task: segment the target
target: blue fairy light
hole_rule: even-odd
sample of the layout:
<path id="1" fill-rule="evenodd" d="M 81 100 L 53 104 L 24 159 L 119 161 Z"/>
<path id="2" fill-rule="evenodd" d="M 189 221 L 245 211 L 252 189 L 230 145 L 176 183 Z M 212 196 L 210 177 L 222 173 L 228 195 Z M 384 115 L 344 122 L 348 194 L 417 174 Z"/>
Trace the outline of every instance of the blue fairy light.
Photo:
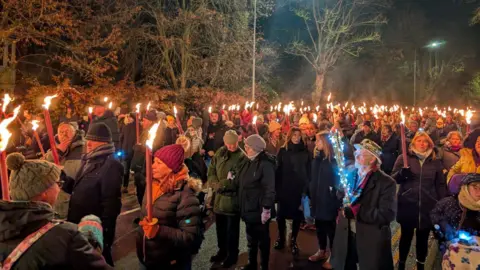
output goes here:
<path id="1" fill-rule="evenodd" d="M 458 237 L 460 240 L 469 241 L 473 238 L 472 237 L 468 232 L 464 231 L 459 231 L 459 235 Z"/>
<path id="2" fill-rule="evenodd" d="M 340 183 L 344 190 L 345 194 L 344 200 L 344 204 L 350 204 L 351 190 L 346 171 L 346 164 L 344 154 L 344 143 L 342 140 L 341 134 L 336 130 L 330 132 L 329 138 L 332 144 L 335 155 L 335 158 L 337 162 L 338 170 L 338 174 L 340 177 Z"/>

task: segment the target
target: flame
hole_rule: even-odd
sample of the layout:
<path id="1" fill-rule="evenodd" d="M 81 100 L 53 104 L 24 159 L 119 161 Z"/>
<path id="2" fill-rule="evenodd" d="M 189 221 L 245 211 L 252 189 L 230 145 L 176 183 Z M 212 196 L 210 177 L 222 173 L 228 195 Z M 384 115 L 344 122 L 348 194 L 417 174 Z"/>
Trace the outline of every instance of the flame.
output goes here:
<path id="1" fill-rule="evenodd" d="M 316 106 L 316 111 L 319 112 L 320 110 L 320 106 Z"/>
<path id="2" fill-rule="evenodd" d="M 405 116 L 403 112 L 403 109 L 401 112 L 401 124 L 403 124 L 404 126 L 405 122 Z"/>
<path id="3" fill-rule="evenodd" d="M 420 116 L 423 116 L 423 111 L 420 107 L 419 109 L 419 112 Z"/>
<path id="4" fill-rule="evenodd" d="M 110 99 L 108 97 L 104 97 L 104 99 L 103 99 L 105 103 Z"/>
<path id="5" fill-rule="evenodd" d="M 57 97 L 57 94 L 56 94 L 52 96 L 48 96 L 44 98 L 44 105 L 43 103 L 42 107 L 48 110 L 50 105 L 51 105 L 51 100 Z"/>
<path id="6" fill-rule="evenodd" d="M 470 126 L 471 122 L 471 119 L 473 115 L 473 111 L 469 110 L 468 110 L 465 115 L 465 119 L 468 125 L 469 124 Z"/>
<path id="7" fill-rule="evenodd" d="M 240 109 L 240 105 L 237 104 L 236 106 L 236 110 L 239 111 Z M 209 109 L 209 113 L 211 110 L 211 106 Z"/>
<path id="8" fill-rule="evenodd" d="M 226 106 L 224 103 L 222 106 L 222 110 L 224 110 Z"/>
<path id="9" fill-rule="evenodd" d="M 256 114 L 253 118 L 252 123 L 254 125 L 256 125 L 257 120 L 257 116 Z"/>
<path id="10" fill-rule="evenodd" d="M 32 130 L 35 131 L 36 131 L 36 129 L 40 126 L 38 125 L 39 121 L 37 120 L 33 120 L 31 121 L 32 125 Z"/>
<path id="11" fill-rule="evenodd" d="M 212 111 L 212 106 L 209 106 L 208 111 L 210 115 Z M 238 104 L 237 107 L 238 108 L 239 108 Z"/>
<path id="12" fill-rule="evenodd" d="M 151 150 L 153 147 L 153 143 L 155 139 L 159 125 L 159 123 L 155 123 L 150 129 L 148 135 L 149 133 L 148 140 L 146 142 L 146 146 L 150 148 Z"/>
<path id="13" fill-rule="evenodd" d="M 136 113 L 140 113 L 140 109 L 141 103 L 137 103 L 136 106 Z"/>
<path id="14" fill-rule="evenodd" d="M 302 107 L 304 105 L 304 101 L 302 99 L 301 104 Z"/>
<path id="15" fill-rule="evenodd" d="M 112 109 L 113 103 L 114 102 L 110 102 L 108 106 L 109 109 Z"/>
<path id="16" fill-rule="evenodd" d="M 273 111 L 273 106 L 270 106 L 270 111 Z M 275 108 L 276 110 L 276 107 Z"/>
<path id="17" fill-rule="evenodd" d="M 258 102 L 256 105 L 256 109 L 258 110 L 259 106 Z"/>
<path id="18" fill-rule="evenodd" d="M 92 114 L 93 113 L 93 109 L 94 108 L 90 107 L 88 109 L 89 114 Z"/>
<path id="19" fill-rule="evenodd" d="M 313 122 L 315 122 L 316 124 L 317 120 L 317 114 L 313 114 Z"/>
<path id="20" fill-rule="evenodd" d="M 3 112 L 7 111 L 6 110 L 6 108 L 8 105 L 13 99 L 10 97 L 8 93 L 6 94 L 5 95 L 3 100 L 2 111 Z"/>
<path id="21" fill-rule="evenodd" d="M 18 107 L 14 109 L 14 113 L 13 116 L 5 119 L 0 123 L 0 152 L 5 150 L 7 148 L 8 142 L 12 134 L 11 134 L 7 128 L 10 123 L 14 121 L 18 114 L 21 106 L 18 106 Z"/>
<path id="22" fill-rule="evenodd" d="M 147 112 L 150 111 L 151 102 L 148 102 L 147 107 Z"/>
<path id="23" fill-rule="evenodd" d="M 174 114 L 176 117 L 177 113 L 177 109 L 175 105 L 173 107 Z"/>
<path id="24" fill-rule="evenodd" d="M 327 102 L 330 102 L 331 98 L 331 92 L 330 92 L 327 99 Z"/>

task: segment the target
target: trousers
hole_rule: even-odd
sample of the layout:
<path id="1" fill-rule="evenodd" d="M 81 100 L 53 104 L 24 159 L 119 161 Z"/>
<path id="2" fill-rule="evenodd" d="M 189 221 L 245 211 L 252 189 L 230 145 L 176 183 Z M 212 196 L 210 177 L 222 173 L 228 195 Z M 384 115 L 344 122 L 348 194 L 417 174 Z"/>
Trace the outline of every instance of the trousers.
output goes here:
<path id="1" fill-rule="evenodd" d="M 270 222 L 269 221 L 264 224 L 260 223 L 246 223 L 247 244 L 248 248 L 248 252 L 249 264 L 257 265 L 257 261 L 258 251 L 260 248 L 261 260 L 261 264 L 262 270 L 268 270 L 269 265 L 270 245 L 270 241 L 269 226 Z"/>
<path id="2" fill-rule="evenodd" d="M 217 243 L 219 249 L 219 253 L 227 254 L 230 258 L 238 258 L 239 250 L 240 221 L 240 216 L 238 215 L 232 216 L 220 214 L 215 214 L 216 224 Z"/>

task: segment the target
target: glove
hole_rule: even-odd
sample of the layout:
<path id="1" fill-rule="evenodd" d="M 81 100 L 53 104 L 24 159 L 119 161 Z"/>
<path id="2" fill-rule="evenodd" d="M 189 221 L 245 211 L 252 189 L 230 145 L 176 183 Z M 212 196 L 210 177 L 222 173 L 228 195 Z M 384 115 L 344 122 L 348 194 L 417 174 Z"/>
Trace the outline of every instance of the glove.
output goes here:
<path id="1" fill-rule="evenodd" d="M 144 232 L 144 234 L 147 239 L 151 239 L 155 237 L 159 230 L 158 219 L 154 218 L 152 218 L 152 221 L 149 221 L 146 216 L 139 224 L 142 228 Z"/>
<path id="2" fill-rule="evenodd" d="M 351 207 L 349 206 L 345 206 L 343 210 L 344 216 L 345 217 L 348 219 L 355 219 L 355 215 Z"/>
<path id="3" fill-rule="evenodd" d="M 410 167 L 406 167 L 408 168 L 402 168 L 400 171 L 400 175 L 403 179 L 407 180 L 412 178 L 413 177 L 413 173 L 411 171 Z"/>
<path id="4" fill-rule="evenodd" d="M 270 209 L 266 209 L 264 207 L 261 215 L 261 220 L 262 224 L 265 224 L 271 217 L 271 211 Z"/>

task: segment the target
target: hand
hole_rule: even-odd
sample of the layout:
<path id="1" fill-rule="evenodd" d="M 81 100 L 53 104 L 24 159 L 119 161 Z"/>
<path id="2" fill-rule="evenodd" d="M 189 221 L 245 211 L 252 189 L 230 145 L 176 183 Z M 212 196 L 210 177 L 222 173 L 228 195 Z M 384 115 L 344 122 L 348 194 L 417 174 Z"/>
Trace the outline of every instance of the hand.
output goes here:
<path id="1" fill-rule="evenodd" d="M 151 239 L 155 237 L 159 230 L 158 219 L 154 218 L 152 218 L 152 221 L 148 221 L 147 217 L 144 217 L 144 218 L 139 224 L 142 228 L 144 232 L 144 234 L 147 239 Z"/>
<path id="2" fill-rule="evenodd" d="M 410 167 L 406 167 L 408 168 L 402 168 L 400 171 L 400 176 L 405 179 L 408 180 L 406 179 L 411 179 L 413 177 L 413 173 L 411 171 Z"/>
<path id="3" fill-rule="evenodd" d="M 208 154 L 210 157 L 213 157 L 215 153 L 213 151 L 209 151 Z"/>
<path id="4" fill-rule="evenodd" d="M 205 155 L 205 150 L 203 149 L 201 149 L 200 152 L 201 155 Z"/>
<path id="5" fill-rule="evenodd" d="M 271 217 L 271 211 L 270 209 L 266 209 L 264 207 L 261 215 L 261 220 L 262 224 L 265 224 Z"/>
<path id="6" fill-rule="evenodd" d="M 70 141 L 67 141 L 56 145 L 56 148 L 63 152 L 65 152 L 68 148 L 70 144 Z"/>
<path id="7" fill-rule="evenodd" d="M 348 219 L 355 219 L 355 215 L 351 207 L 349 206 L 345 206 L 343 210 L 343 216 Z"/>

